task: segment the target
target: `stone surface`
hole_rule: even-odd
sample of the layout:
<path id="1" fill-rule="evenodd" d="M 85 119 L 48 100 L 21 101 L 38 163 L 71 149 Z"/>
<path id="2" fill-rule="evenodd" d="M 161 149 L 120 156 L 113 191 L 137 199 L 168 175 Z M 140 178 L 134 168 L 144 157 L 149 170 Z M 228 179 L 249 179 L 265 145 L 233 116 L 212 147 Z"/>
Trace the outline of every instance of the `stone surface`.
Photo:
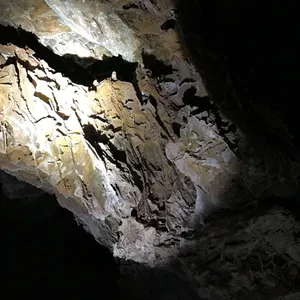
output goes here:
<path id="1" fill-rule="evenodd" d="M 275 162 L 266 160 L 244 146 L 246 138 L 241 131 L 223 130 L 231 125 L 223 119 L 222 127 L 218 122 L 219 115 L 205 97 L 200 98 L 208 108 L 206 112 L 199 112 L 191 103 L 172 110 L 173 103 L 166 91 L 157 89 L 157 81 L 146 75 L 146 69 L 137 68 L 138 89 L 142 99 L 137 96 L 136 90 L 131 83 L 108 79 L 91 89 L 75 84 L 50 68 L 45 61 L 37 59 L 32 50 L 19 48 L 12 45 L 2 45 L 0 51 L 5 61 L 0 70 L 1 110 L 0 158 L 2 170 L 48 192 L 55 193 L 60 204 L 73 212 L 86 226 L 99 242 L 111 248 L 116 256 L 152 265 L 174 256 L 186 242 L 184 235 L 205 220 L 206 216 L 222 208 L 233 208 L 241 202 L 247 203 L 255 198 L 275 195 L 288 185 L 292 196 L 297 182 L 297 164 L 294 171 L 283 172 L 288 161 L 282 154 L 277 172 L 267 173 Z M 278 157 L 278 151 L 265 148 L 269 151 L 267 158 Z M 179 130 L 174 129 L 174 123 L 180 124 Z M 199 85 L 199 94 L 203 87 Z M 180 76 L 175 73 L 169 76 Z M 183 63 L 177 63 L 183 68 Z M 237 156 L 237 147 L 240 152 Z"/>
<path id="2" fill-rule="evenodd" d="M 181 278 L 194 287 L 195 296 L 204 299 L 261 299 L 296 299 L 298 276 L 298 221 L 283 209 L 259 205 L 253 200 L 276 196 L 284 197 L 284 204 L 295 209 L 299 203 L 290 199 L 299 194 L 299 152 L 293 141 L 297 130 L 277 111 L 285 108 L 283 104 L 276 109 L 264 97 L 256 95 L 247 74 L 249 70 L 233 73 L 240 68 L 238 59 L 247 53 L 243 47 L 232 46 L 239 52 L 231 54 L 227 48 L 233 32 L 226 19 L 221 29 L 210 27 L 211 31 L 221 35 L 200 36 L 199 27 L 214 23 L 205 14 L 214 2 L 204 5 L 203 11 L 198 2 L 172 1 L 70 0 L 0 1 L 1 24 L 19 26 L 36 34 L 41 42 L 60 55 L 70 54 L 85 67 L 91 63 L 86 58 L 101 59 L 105 56 L 118 55 L 131 62 L 139 62 L 131 82 L 119 81 L 118 72 L 114 68 L 111 77 L 88 87 L 77 84 L 53 70 L 32 51 L 9 45 L 0 45 L 0 167 L 6 172 L 56 195 L 60 204 L 73 212 L 99 242 L 109 247 L 123 262 L 129 260 L 128 273 L 137 268 L 132 278 L 158 277 L 162 273 L 168 278 L 176 275 L 176 281 L 167 281 L 168 286 L 178 286 Z M 9 184 L 3 176 L 6 192 L 12 199 L 25 188 L 19 184 L 15 195 L 9 192 Z M 157 295 L 158 289 L 149 298 L 167 299 L 165 294 Z M 193 61 L 205 76 L 199 74 L 191 63 L 189 55 L 193 55 Z M 217 19 L 222 17 L 222 6 L 216 5 Z M 254 44 L 248 35 L 244 34 L 247 44 Z M 205 38 L 212 42 L 212 48 L 206 47 Z M 225 208 L 225 213 L 209 216 Z M 237 65 L 229 64 L 237 59 Z"/>
<path id="3" fill-rule="evenodd" d="M 60 55 L 71 54 L 83 58 L 93 57 L 101 60 L 103 56 L 120 55 L 125 59 L 132 62 L 142 62 L 142 50 L 155 55 L 160 59 L 171 59 L 175 57 L 182 57 L 183 50 L 180 43 L 178 34 L 172 26 L 162 30 L 161 26 L 168 20 L 175 21 L 172 11 L 174 7 L 173 1 L 165 1 L 158 3 L 149 0 L 132 2 L 115 0 L 107 1 L 98 1 L 70 0 L 66 1 L 50 0 L 27 1 L 19 0 L 8 1 L 0 0 L 0 8 L 1 24 L 21 27 L 26 30 L 35 33 L 43 45 L 48 46 Z"/>
<path id="4" fill-rule="evenodd" d="M 89 227 L 89 229 L 100 242 L 110 247 L 114 246 L 116 255 L 132 258 L 135 254 L 131 247 L 141 248 L 139 261 L 147 260 L 150 264 L 156 260 L 156 254 L 153 245 L 158 233 L 155 228 L 147 228 L 136 220 L 131 211 L 136 210 L 139 218 L 146 224 L 153 222 L 158 229 L 175 226 L 172 215 L 167 226 L 165 201 L 172 196 L 173 189 L 187 189 L 184 178 L 169 162 L 165 154 L 164 146 L 167 142 L 168 130 L 161 119 L 157 120 L 155 107 L 149 102 L 142 107 L 133 87 L 130 83 L 106 80 L 101 83 L 94 92 L 74 84 L 59 74 L 54 73 L 44 61 L 39 61 L 33 57 L 30 51 L 11 46 L 1 46 L 1 53 L 14 59 L 1 68 L 1 168 L 20 179 L 57 195 L 59 203 L 70 210 Z M 188 213 L 192 214 L 194 200 L 192 194 L 188 193 L 185 197 L 177 201 L 188 202 L 179 209 L 187 216 L 180 224 L 188 219 Z M 132 236 L 135 231 L 142 241 Z M 179 232 L 185 228 L 178 228 Z"/>
<path id="5" fill-rule="evenodd" d="M 299 238 L 299 222 L 295 216 L 279 207 L 255 203 L 242 207 L 231 213 L 219 213 L 212 217 L 208 218 L 206 225 L 196 230 L 195 234 L 182 248 L 174 259 L 156 268 L 151 269 L 141 265 L 132 264 L 123 266 L 122 286 L 125 292 L 135 290 L 135 299 L 207 299 L 211 300 L 220 299 L 298 299 L 299 293 L 299 261 L 300 257 Z"/>

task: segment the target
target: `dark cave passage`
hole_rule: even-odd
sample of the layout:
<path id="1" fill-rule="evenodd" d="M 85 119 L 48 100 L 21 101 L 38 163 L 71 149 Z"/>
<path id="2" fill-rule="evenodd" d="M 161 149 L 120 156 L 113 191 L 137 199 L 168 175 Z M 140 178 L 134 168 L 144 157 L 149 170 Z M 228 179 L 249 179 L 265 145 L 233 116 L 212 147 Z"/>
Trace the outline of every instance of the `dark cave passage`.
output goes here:
<path id="1" fill-rule="evenodd" d="M 0 196 L 1 200 L 0 218 L 1 226 L 1 259 L 0 263 L 1 277 L 1 294 L 7 299 L 53 299 L 63 296 L 78 299 L 88 299 L 93 296 L 97 296 L 103 299 L 116 299 L 118 295 L 118 268 L 110 251 L 97 243 L 92 236 L 85 231 L 82 226 L 77 224 L 72 214 L 59 206 L 54 196 L 42 193 L 20 199 L 8 199 L 1 186 Z"/>
<path id="2" fill-rule="evenodd" d="M 215 0 L 211 1 L 201 0 L 193 0 L 188 3 L 183 0 L 178 2 L 177 8 L 179 13 L 178 21 L 181 31 L 182 39 L 188 50 L 188 54 L 204 78 L 212 99 L 221 111 L 231 120 L 238 123 L 249 135 L 253 135 L 253 143 L 258 135 L 267 140 L 274 147 L 281 147 L 282 151 L 289 152 L 290 156 L 299 159 L 294 146 L 299 147 L 300 143 L 300 137 L 298 129 L 298 95 L 296 78 L 298 78 L 295 66 L 298 65 L 299 34 L 296 20 L 294 3 L 276 0 L 263 2 L 255 1 L 242 1 L 233 0 L 225 1 Z M 272 113 L 282 119 L 287 126 L 288 133 L 282 128 L 271 128 L 269 117 Z"/>

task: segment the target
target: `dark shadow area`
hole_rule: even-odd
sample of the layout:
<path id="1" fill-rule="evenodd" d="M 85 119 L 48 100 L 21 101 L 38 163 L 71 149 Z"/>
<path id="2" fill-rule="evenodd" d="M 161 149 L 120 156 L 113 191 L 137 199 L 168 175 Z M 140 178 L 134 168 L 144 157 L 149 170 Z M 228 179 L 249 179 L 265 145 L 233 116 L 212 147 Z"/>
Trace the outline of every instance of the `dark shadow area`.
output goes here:
<path id="1" fill-rule="evenodd" d="M 144 300 L 185 299 L 189 300 L 222 299 L 246 300 L 259 299 L 277 299 L 289 295 L 298 299 L 300 282 L 299 275 L 300 269 L 296 260 L 285 253 L 298 249 L 297 244 L 285 243 L 282 247 L 272 243 L 272 239 L 284 241 L 286 236 L 292 236 L 297 241 L 299 236 L 299 205 L 297 212 L 286 210 L 281 207 L 285 206 L 284 199 L 270 199 L 259 202 L 254 202 L 238 206 L 231 210 L 220 211 L 208 217 L 205 224 L 196 228 L 185 237 L 192 242 L 188 245 L 183 245 L 176 257 L 157 267 L 153 268 L 131 261 L 121 261 L 121 289 L 125 296 L 132 294 L 131 300 Z M 264 229 L 264 223 L 273 222 L 272 226 L 268 227 L 265 237 L 260 236 Z M 291 269 L 297 270 L 292 276 Z"/>
<path id="2" fill-rule="evenodd" d="M 300 197 L 298 196 L 283 197 L 275 196 L 271 196 L 264 199 L 261 199 L 260 201 L 269 205 L 277 205 L 284 208 L 290 212 L 299 222 L 300 220 Z"/>
<path id="3" fill-rule="evenodd" d="M 8 294 L 10 299 L 55 299 L 59 297 L 67 297 L 67 299 L 89 299 L 96 296 L 102 299 L 118 299 L 118 277 L 119 271 L 115 261 L 109 250 L 97 243 L 92 236 L 85 231 L 82 226 L 77 224 L 72 214 L 59 206 L 54 196 L 44 193 L 20 198 L 8 199 L 1 188 L 0 194 L 1 198 L 0 218 L 1 230 L 0 234 L 1 254 L 0 268 L 1 272 L 1 294 L 5 299 Z"/>
<path id="4" fill-rule="evenodd" d="M 105 299 L 160 300 L 174 300 L 219 299 L 220 291 L 232 299 L 274 299 L 278 296 L 292 294 L 300 289 L 298 276 L 290 276 L 288 281 L 284 276 L 289 269 L 300 270 L 295 261 L 284 253 L 292 246 L 288 244 L 279 253 L 271 244 L 255 242 L 257 235 L 254 224 L 260 225 L 259 219 L 272 220 L 272 214 L 278 220 L 291 220 L 290 213 L 277 207 L 274 203 L 285 205 L 283 199 L 269 199 L 263 203 L 252 203 L 238 207 L 230 211 L 221 211 L 208 217 L 205 225 L 195 229 L 185 238 L 193 243 L 188 246 L 183 246 L 176 257 L 157 267 L 153 268 L 131 261 L 119 260 L 121 275 L 119 280 L 119 271 L 114 259 L 107 249 L 101 246 L 80 226 L 75 222 L 72 214 L 59 206 L 54 197 L 25 184 L 25 188 L 9 176 L 5 187 L 1 185 L 0 195 L 1 203 L 0 211 L 1 267 L 1 295 L 10 295 L 10 299 L 53 299 L 59 296 L 77 299 L 89 299 L 89 297 Z M 236 273 L 251 272 L 258 278 L 264 272 L 266 281 L 252 281 L 246 277 L 236 281 Z M 280 227 L 282 221 L 277 222 L 270 236 L 277 235 L 281 237 Z M 295 220 L 291 228 L 296 235 L 300 216 L 293 213 Z M 268 285 L 269 281 L 274 282 L 279 288 Z M 262 263 L 265 271 L 259 271 Z M 245 258 L 244 247 L 248 250 Z M 247 285 L 247 280 L 251 281 L 251 286 Z M 11 198 L 6 197 L 7 192 Z"/>
<path id="5" fill-rule="evenodd" d="M 11 26 L 6 26 L 0 25 L 0 44 L 4 45 L 10 43 L 22 48 L 28 47 L 34 51 L 37 58 L 45 60 L 51 68 L 52 68 L 57 72 L 61 72 L 65 76 L 75 83 L 80 84 L 87 86 L 92 86 L 93 81 L 95 78 L 90 74 L 82 67 L 75 62 L 73 56 L 63 57 L 57 55 L 50 49 L 44 46 L 39 42 L 37 37 L 32 33 L 26 31 L 21 28 L 15 28 Z M 86 59 L 89 61 L 91 59 Z"/>
<path id="6" fill-rule="evenodd" d="M 177 23 L 175 19 L 170 19 L 168 20 L 164 23 L 161 25 L 161 29 L 165 31 L 166 31 L 170 29 L 174 29 L 176 27 L 176 23 Z"/>
<path id="7" fill-rule="evenodd" d="M 235 122 L 255 141 L 258 135 L 267 141 L 273 147 L 280 147 L 293 159 L 299 159 L 298 150 L 300 143 L 300 135 L 298 129 L 298 112 L 297 107 L 299 99 L 297 88 L 297 75 L 298 49 L 297 45 L 299 40 L 298 27 L 296 23 L 295 9 L 292 3 L 277 0 L 264 2 L 231 0 L 227 1 L 215 0 L 211 1 L 205 0 L 180 0 L 177 6 L 178 18 L 182 39 L 186 46 L 189 55 L 203 77 L 211 98 L 221 111 L 230 119 Z M 271 115 L 276 115 L 287 125 L 290 135 L 273 128 L 268 120 Z"/>
<path id="8" fill-rule="evenodd" d="M 89 73 L 93 74 L 98 81 L 101 81 L 105 79 L 110 78 L 113 71 L 116 71 L 117 77 L 119 80 L 131 82 L 133 81 L 136 75 L 135 72 L 136 66 L 137 68 L 137 63 L 131 63 L 126 61 L 119 55 L 118 57 L 112 56 L 114 57 L 103 57 L 103 60 L 95 62 L 89 67 L 87 69 Z"/>
<path id="9" fill-rule="evenodd" d="M 122 296 L 125 298 L 135 300 L 183 300 L 181 299 L 190 300 L 201 300 L 201 297 L 197 297 L 196 292 L 192 289 L 191 284 L 186 276 L 182 273 L 183 271 L 178 263 L 179 262 L 171 261 L 165 265 L 153 268 L 132 261 L 129 260 L 125 261 L 121 261 L 121 271 L 120 288 L 122 292 Z"/>
<path id="10" fill-rule="evenodd" d="M 196 110 L 193 111 L 193 114 L 197 114 L 202 112 L 211 110 L 213 106 L 210 101 L 209 97 L 200 97 L 196 95 L 197 90 L 196 89 L 195 87 L 192 87 L 185 91 L 182 101 L 183 100 L 184 105 L 189 105 L 192 107 L 196 107 Z"/>
<path id="11" fill-rule="evenodd" d="M 123 8 L 125 10 L 134 9 L 138 9 L 138 5 L 137 5 L 134 3 L 130 3 L 123 5 L 122 9 Z"/>
<path id="12" fill-rule="evenodd" d="M 154 78 L 167 75 L 172 74 L 173 70 L 173 68 L 171 65 L 167 65 L 162 61 L 158 60 L 155 56 L 151 54 L 143 53 L 143 61 L 145 68 L 150 70 L 151 72 L 152 77 L 154 77 Z"/>
<path id="13" fill-rule="evenodd" d="M 72 82 L 89 87 L 93 86 L 93 81 L 96 80 L 101 81 L 104 79 L 110 78 L 113 71 L 116 71 L 119 80 L 128 81 L 130 82 L 135 80 L 135 70 L 137 66 L 137 63 L 130 63 L 124 60 L 121 56 L 115 57 L 104 57 L 103 60 L 98 60 L 91 58 L 82 58 L 75 55 L 68 55 L 60 56 L 54 53 L 51 49 L 44 46 L 39 42 L 37 37 L 32 33 L 26 31 L 21 28 L 15 28 L 11 26 L 6 26 L 0 25 L 0 44 L 4 45 L 10 43 L 23 48 L 27 47 L 33 50 L 37 58 L 45 60 L 51 68 L 69 78 Z M 85 68 L 86 65 L 90 67 Z"/>

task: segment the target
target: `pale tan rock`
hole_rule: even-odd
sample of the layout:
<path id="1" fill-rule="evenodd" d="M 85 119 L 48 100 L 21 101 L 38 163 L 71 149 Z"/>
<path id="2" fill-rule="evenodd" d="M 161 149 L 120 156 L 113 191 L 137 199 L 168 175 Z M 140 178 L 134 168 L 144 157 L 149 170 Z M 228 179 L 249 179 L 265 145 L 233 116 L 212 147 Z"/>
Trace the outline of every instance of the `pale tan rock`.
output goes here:
<path id="1" fill-rule="evenodd" d="M 90 91 L 69 81 L 58 74 L 54 75 L 45 62 L 35 59 L 30 52 L 15 47 L 13 60 L 0 71 L 1 111 L 0 158 L 2 170 L 20 179 L 57 195 L 59 203 L 70 210 L 88 226 L 90 230 L 100 242 L 108 246 L 124 249 L 128 246 L 126 238 L 117 240 L 116 233 L 122 220 L 128 218 L 133 221 L 131 214 L 133 209 L 137 209 L 139 217 L 148 220 L 161 216 L 161 226 L 166 226 L 164 221 L 166 212 L 160 212 L 158 208 L 171 196 L 174 182 L 180 183 L 183 179 L 176 169 L 172 167 L 164 153 L 164 147 L 168 141 L 162 133 L 166 130 L 157 121 L 155 113 L 156 108 L 149 104 L 147 109 L 143 108 L 132 85 L 127 82 L 106 80 L 99 84 L 96 91 Z M 153 227 L 151 237 L 147 239 L 150 256 L 145 252 L 144 258 L 148 257 L 149 264 L 155 263 L 155 251 L 152 245 L 157 233 Z M 189 203 L 193 203 L 193 198 L 189 195 L 181 201 L 188 199 Z M 135 254 L 125 251 L 125 257 L 130 258 Z"/>
<path id="2" fill-rule="evenodd" d="M 172 99 L 160 93 L 153 78 L 144 76 L 141 67 L 137 71 L 138 85 L 146 100 L 142 102 L 131 83 L 108 79 L 98 83 L 92 90 L 76 84 L 50 68 L 45 61 L 37 59 L 30 49 L 21 49 L 11 46 L 0 46 L 0 54 L 7 55 L 11 58 L 0 70 L 0 167 L 7 173 L 56 195 L 60 205 L 70 210 L 83 223 L 99 242 L 111 248 L 117 256 L 153 265 L 177 255 L 180 248 L 188 242 L 184 237 L 209 215 L 222 207 L 235 207 L 238 203 L 250 201 L 256 196 L 270 190 L 283 175 L 279 173 L 268 177 L 264 168 L 270 168 L 272 161 L 261 161 L 254 153 L 242 152 L 242 160 L 229 146 L 219 132 L 212 112 L 195 113 L 191 106 L 186 105 L 178 110 L 171 109 Z M 297 167 L 284 180 L 296 183 Z M 179 133 L 175 134 L 172 125 L 176 121 L 179 125 Z M 187 65 L 181 65 L 182 70 L 188 70 Z M 200 83 L 199 93 L 204 92 Z M 282 158 L 281 167 L 287 162 Z M 172 250 L 168 249 L 171 242 Z"/>
<path id="3" fill-rule="evenodd" d="M 179 41 L 177 29 L 171 28 L 167 31 L 163 31 L 160 26 L 172 17 L 169 12 L 175 7 L 173 1 L 159 1 L 153 2 L 148 0 L 141 3 L 137 2 L 138 9 L 125 9 L 127 1 L 100 1 L 94 0 L 90 1 L 72 0 L 67 1 L 47 0 L 30 1 L 16 0 L 9 1 L 0 0 L 0 23 L 11 25 L 16 27 L 21 26 L 24 30 L 35 33 L 43 44 L 50 47 L 59 55 L 72 54 L 82 57 L 92 57 L 100 59 L 105 55 L 122 55 L 125 60 L 141 62 L 141 55 L 142 47 L 148 52 L 156 55 L 161 60 L 171 60 L 175 57 L 183 58 L 183 50 Z"/>

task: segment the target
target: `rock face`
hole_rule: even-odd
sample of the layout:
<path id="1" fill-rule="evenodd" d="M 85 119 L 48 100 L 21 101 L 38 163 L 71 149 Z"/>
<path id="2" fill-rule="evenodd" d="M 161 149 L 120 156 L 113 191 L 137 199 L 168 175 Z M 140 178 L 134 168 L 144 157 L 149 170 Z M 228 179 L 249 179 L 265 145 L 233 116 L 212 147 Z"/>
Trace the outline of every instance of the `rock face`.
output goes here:
<path id="1" fill-rule="evenodd" d="M 253 203 L 228 214 L 220 213 L 208 219 L 206 225 L 199 229 L 180 251 L 176 258 L 166 264 L 153 269 L 132 264 L 123 279 L 124 289 L 135 290 L 137 295 L 135 299 L 220 299 L 299 299 L 299 239 L 298 235 L 299 225 L 292 214 L 281 208 L 257 203 Z"/>
<path id="2" fill-rule="evenodd" d="M 168 115 L 164 114 L 156 102 L 145 99 L 142 106 L 131 83 L 108 80 L 104 81 L 92 91 L 74 84 L 60 74 L 55 73 L 47 66 L 46 62 L 37 60 L 31 51 L 11 46 L 1 46 L 1 53 L 5 61 L 1 71 L 1 168 L 6 172 L 20 179 L 56 195 L 60 204 L 73 212 L 89 229 L 102 244 L 114 249 L 116 256 L 134 259 L 141 262 L 153 263 L 158 259 L 154 246 L 158 237 L 161 244 L 168 235 L 163 232 L 168 231 L 178 234 L 187 230 L 191 223 L 194 208 L 195 194 L 191 189 L 191 181 L 178 171 L 176 167 L 170 163 L 165 153 L 165 146 L 169 139 L 173 139 L 171 123 Z"/>
<path id="3" fill-rule="evenodd" d="M 174 1 L 81 1 L 77 0 L 63 1 L 0 1 L 1 24 L 19 26 L 36 34 L 41 43 L 60 55 L 71 54 L 84 67 L 90 66 L 93 60 L 113 55 L 121 55 L 126 61 L 137 62 L 130 80 L 118 81 L 118 72 L 113 72 L 111 77 L 89 85 L 77 84 L 52 68 L 32 50 L 11 44 L 0 45 L 0 168 L 9 174 L 55 195 L 60 205 L 72 211 L 75 216 L 98 241 L 111 249 L 116 257 L 132 261 L 132 269 L 138 262 L 137 273 L 150 266 L 166 267 L 171 274 L 183 275 L 194 287 L 195 296 L 206 299 L 236 298 L 265 293 L 267 299 L 294 291 L 294 284 L 298 279 L 298 221 L 281 209 L 259 205 L 255 200 L 271 196 L 291 197 L 297 195 L 299 183 L 299 158 L 281 118 L 264 104 L 256 103 L 247 112 L 234 92 L 228 97 L 224 89 L 207 91 L 202 78 L 183 52 L 183 44 L 174 28 L 177 18 Z M 251 128 L 253 111 L 261 113 L 268 135 L 261 134 L 256 125 L 255 130 Z M 280 270 L 287 270 L 290 265 L 294 282 L 285 284 Z M 238 107 L 233 117 L 224 109 L 225 105 Z M 223 93 L 227 103 L 212 102 L 210 96 L 222 97 Z M 209 216 L 223 208 L 227 213 Z M 231 85 L 231 77 L 226 75 L 226 85 Z M 291 247 L 285 247 L 279 241 L 284 239 Z M 261 279 L 261 286 L 252 283 Z M 236 207 L 245 207 L 235 212 Z"/>
<path id="4" fill-rule="evenodd" d="M 120 55 L 125 59 L 132 62 L 141 61 L 142 50 L 154 54 L 161 59 L 182 55 L 182 51 L 178 36 L 172 25 L 175 21 L 173 0 L 165 1 L 158 6 L 151 0 L 133 2 L 116 0 L 108 1 L 100 1 L 94 0 L 90 1 L 74 0 L 63 1 L 53 0 L 34 0 L 26 1 L 18 0 L 10 1 L 0 0 L 0 9 L 1 23 L 6 25 L 18 26 L 37 35 L 42 43 L 61 55 L 70 54 L 80 57 L 101 59 L 103 56 Z"/>
<path id="5" fill-rule="evenodd" d="M 219 133 L 212 115 L 191 112 L 189 106 L 182 108 L 176 116 L 175 111 L 164 109 L 160 96 L 144 75 L 140 77 L 139 86 L 144 98 L 140 101 L 132 84 L 108 79 L 102 82 L 93 90 L 75 84 L 49 68 L 46 62 L 35 58 L 32 51 L 4 45 L 0 48 L 4 61 L 1 71 L 1 168 L 7 173 L 56 195 L 60 204 L 73 212 L 89 229 L 101 243 L 113 249 L 116 256 L 151 264 L 174 254 L 169 248 L 170 238 L 178 246 L 186 241 L 181 236 L 188 232 L 206 216 L 222 207 L 234 207 L 237 203 L 251 201 L 255 192 L 265 189 L 266 182 L 262 180 L 258 183 L 252 180 L 253 175 L 229 147 Z M 187 119 L 185 123 L 181 121 L 179 136 L 175 134 L 172 125 L 178 117 Z M 138 68 L 137 73 L 144 72 Z"/>

